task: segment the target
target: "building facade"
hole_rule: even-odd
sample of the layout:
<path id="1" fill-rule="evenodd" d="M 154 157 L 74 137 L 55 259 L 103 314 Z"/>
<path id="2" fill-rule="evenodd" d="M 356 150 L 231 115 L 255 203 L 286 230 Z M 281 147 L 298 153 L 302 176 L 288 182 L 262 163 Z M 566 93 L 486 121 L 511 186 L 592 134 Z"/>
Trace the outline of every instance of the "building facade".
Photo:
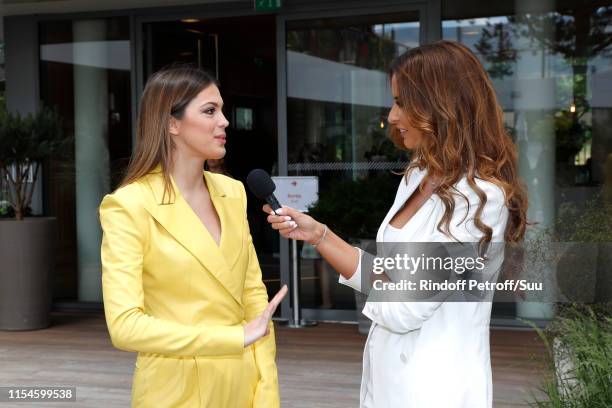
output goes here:
<path id="1" fill-rule="evenodd" d="M 350 208 L 352 218 L 361 220 L 357 229 L 350 218 L 337 224 L 340 235 L 355 242 L 372 239 L 393 198 L 398 178 L 391 173 L 405 167 L 409 156 L 395 150 L 386 136 L 386 116 L 392 101 L 386 73 L 391 60 L 407 49 L 443 38 L 462 42 L 477 54 L 492 79 L 504 111 L 504 120 L 520 151 L 520 175 L 529 187 L 529 219 L 544 227 L 558 225 L 568 207 L 586 215 L 612 202 L 612 1 L 530 1 L 496 2 L 477 0 L 369 1 L 307 0 L 261 1 L 48 1 L 2 5 L 5 45 L 0 48 L 0 83 L 6 70 L 6 84 L 0 87 L 9 109 L 30 113 L 40 101 L 58 107 L 75 142 L 72 160 L 49 160 L 38 183 L 32 207 L 34 213 L 56 216 L 60 225 L 54 288 L 55 303 L 99 304 L 101 300 L 99 247 L 102 237 L 95 211 L 103 195 L 114 189 L 131 155 L 140 95 L 150 74 L 174 61 L 193 62 L 218 76 L 230 123 L 225 170 L 243 182 L 251 168 L 262 168 L 274 175 L 319 176 L 319 201 L 334 200 L 340 208 Z M 337 275 L 308 248 L 300 248 L 301 302 L 305 317 L 325 320 L 356 321 L 355 298 L 352 289 L 337 284 Z M 271 294 L 290 278 L 290 245 L 267 226 L 258 201 L 250 196 L 249 222 L 268 288 Z M 494 318 L 511 323 L 516 316 L 550 318 L 550 310 L 499 302 L 494 306 Z M 334 192 L 356 185 L 355 194 L 342 197 Z M 288 297 L 280 309 L 284 318 L 291 315 Z M 363 185 L 377 187 L 375 195 Z"/>

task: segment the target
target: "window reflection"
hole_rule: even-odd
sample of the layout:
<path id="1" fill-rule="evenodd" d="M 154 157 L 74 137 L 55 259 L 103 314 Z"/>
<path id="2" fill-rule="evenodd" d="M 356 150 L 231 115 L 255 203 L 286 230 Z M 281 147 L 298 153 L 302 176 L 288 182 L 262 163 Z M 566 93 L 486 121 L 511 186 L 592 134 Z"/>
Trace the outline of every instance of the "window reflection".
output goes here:
<path id="1" fill-rule="evenodd" d="M 101 301 L 99 246 L 102 238 L 96 212 L 103 195 L 113 190 L 120 179 L 131 154 L 131 107 L 129 18 L 110 18 L 44 21 L 39 24 L 40 42 L 40 97 L 47 105 L 56 107 L 63 118 L 66 134 L 74 135 L 73 157 L 69 160 L 58 161 L 51 159 L 46 167 L 45 212 L 58 218 L 58 264 L 55 269 L 54 300 Z"/>
<path id="2" fill-rule="evenodd" d="M 489 16 L 464 16 L 462 11 L 449 4 L 444 11 L 443 38 L 462 42 L 473 50 L 484 65 L 493 82 L 504 110 L 506 124 L 518 145 L 521 175 L 529 189 L 530 207 L 528 217 L 539 224 L 531 232 L 543 229 L 554 231 L 556 239 L 589 242 L 612 241 L 612 237 L 601 229 L 612 226 L 612 214 L 607 210 L 612 202 L 612 6 L 602 7 L 587 3 L 573 4 L 569 7 L 527 9 L 522 2 L 517 2 L 515 10 L 507 4 L 486 7 L 480 1 L 470 1 L 479 5 L 469 9 L 486 11 Z M 603 291 L 593 282 L 593 301 L 610 300 L 610 289 Z M 610 277 L 603 264 L 596 266 L 600 269 L 592 272 L 598 282 L 604 282 Z M 566 272 L 558 267 L 555 276 L 562 282 Z M 525 317 L 550 317 L 543 315 L 530 315 L 530 311 L 518 310 Z"/>
<path id="3" fill-rule="evenodd" d="M 392 60 L 406 50 L 419 44 L 419 29 L 418 12 L 400 14 L 300 21 L 287 23 L 288 169 L 290 175 L 319 176 L 319 203 L 312 211 L 317 218 L 334 225 L 334 231 L 344 238 L 356 243 L 375 239 L 377 229 L 395 195 L 399 178 L 391 170 L 401 171 L 407 163 L 406 153 L 397 150 L 387 136 L 387 116 L 392 100 L 387 71 Z M 337 276 L 308 244 L 301 249 L 302 306 L 353 310 L 355 303 L 353 291 L 337 284 Z"/>

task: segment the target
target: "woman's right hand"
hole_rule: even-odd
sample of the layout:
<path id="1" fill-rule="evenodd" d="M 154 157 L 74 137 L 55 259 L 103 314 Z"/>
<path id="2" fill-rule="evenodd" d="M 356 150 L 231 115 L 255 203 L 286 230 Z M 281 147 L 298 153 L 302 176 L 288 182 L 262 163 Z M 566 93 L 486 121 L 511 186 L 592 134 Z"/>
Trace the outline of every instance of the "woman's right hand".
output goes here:
<path id="1" fill-rule="evenodd" d="M 283 205 L 281 209 L 276 210 L 276 216 L 269 205 L 265 204 L 262 210 L 268 214 L 267 220 L 273 229 L 278 230 L 281 236 L 290 239 L 306 241 L 311 244 L 316 243 L 321 239 L 324 229 L 323 225 L 311 217 L 295 209 Z"/>
<path id="2" fill-rule="evenodd" d="M 287 285 L 283 285 L 283 286 L 270 302 L 262 314 L 250 322 L 244 325 L 244 346 L 246 347 L 263 337 L 269 334 L 269 323 L 276 309 L 288 291 Z"/>

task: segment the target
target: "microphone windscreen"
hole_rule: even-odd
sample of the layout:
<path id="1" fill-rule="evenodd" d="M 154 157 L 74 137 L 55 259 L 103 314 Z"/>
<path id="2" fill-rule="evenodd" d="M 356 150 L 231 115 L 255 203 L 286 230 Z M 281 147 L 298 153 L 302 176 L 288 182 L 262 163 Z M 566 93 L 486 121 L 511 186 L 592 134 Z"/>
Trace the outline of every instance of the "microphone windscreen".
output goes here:
<path id="1" fill-rule="evenodd" d="M 247 179 L 247 184 L 252 193 L 258 198 L 264 200 L 269 196 L 272 195 L 276 188 L 274 183 L 268 173 L 262 169 L 254 169 L 248 174 Z"/>

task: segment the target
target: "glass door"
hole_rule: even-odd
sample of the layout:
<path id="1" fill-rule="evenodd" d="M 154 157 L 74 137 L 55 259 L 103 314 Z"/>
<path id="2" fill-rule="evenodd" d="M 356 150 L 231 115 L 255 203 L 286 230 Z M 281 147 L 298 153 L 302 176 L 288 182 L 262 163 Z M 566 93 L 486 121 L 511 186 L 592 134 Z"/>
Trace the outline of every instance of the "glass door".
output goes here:
<path id="1" fill-rule="evenodd" d="M 407 154 L 397 150 L 387 136 L 387 114 L 391 107 L 392 98 L 388 77 L 389 65 L 395 57 L 421 42 L 421 13 L 417 10 L 398 13 L 286 21 L 287 120 L 287 169 L 290 176 L 317 176 L 319 180 L 319 202 L 311 211 L 317 218 L 334 226 L 334 231 L 345 239 L 357 243 L 375 239 L 378 227 L 393 200 L 400 178 L 392 172 L 399 172 L 407 165 Z M 355 320 L 356 294 L 351 288 L 338 284 L 338 276 L 310 245 L 300 243 L 299 254 L 301 303 L 305 316 L 317 319 Z"/>
<path id="2" fill-rule="evenodd" d="M 275 21 L 273 14 L 256 16 L 201 19 L 197 18 L 185 18 L 173 20 L 147 22 L 142 25 L 143 45 L 143 87 L 150 75 L 165 66 L 177 62 L 192 63 L 215 75 L 220 82 L 220 89 L 224 102 L 224 113 L 230 123 L 227 133 L 226 155 L 222 160 L 207 163 L 208 170 L 222 173 L 246 183 L 246 177 L 253 168 L 261 168 L 273 174 L 276 165 L 277 151 L 276 113 L 276 52 Z M 279 271 L 278 234 L 270 228 L 261 209 L 261 202 L 247 191 L 249 227 L 269 293 L 275 293 L 279 287 Z"/>

